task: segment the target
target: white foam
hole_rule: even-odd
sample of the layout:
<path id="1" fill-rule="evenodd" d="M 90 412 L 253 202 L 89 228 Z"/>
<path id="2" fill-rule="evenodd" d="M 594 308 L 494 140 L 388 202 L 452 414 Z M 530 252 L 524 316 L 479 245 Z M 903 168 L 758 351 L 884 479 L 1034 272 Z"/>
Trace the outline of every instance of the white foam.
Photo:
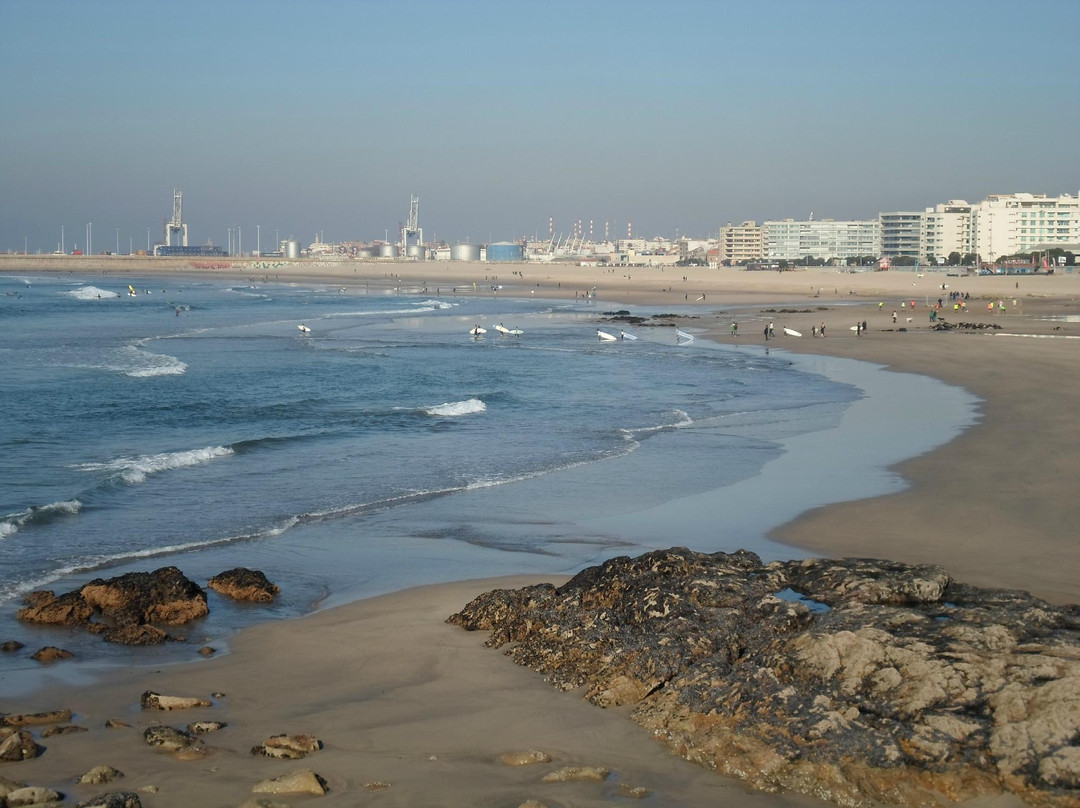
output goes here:
<path id="1" fill-rule="evenodd" d="M 195 466 L 222 457 L 234 454 L 233 448 L 217 446 L 198 449 L 133 457 L 122 457 L 103 463 L 87 463 L 74 466 L 78 470 L 97 472 L 101 471 L 118 473 L 121 479 L 130 484 L 138 484 L 144 482 L 148 476 L 164 471 Z"/>
<path id="2" fill-rule="evenodd" d="M 87 286 L 77 289 L 61 293 L 79 300 L 93 300 L 119 297 L 117 293 L 92 286 Z"/>
<path id="3" fill-rule="evenodd" d="M 57 502 L 42 506 L 33 506 L 23 511 L 7 515 L 0 522 L 0 539 L 12 536 L 28 523 L 45 518 L 53 514 L 75 514 L 81 510 L 82 504 L 78 499 Z"/>
<path id="4" fill-rule="evenodd" d="M 419 305 L 426 307 L 430 307 L 434 309 L 443 310 L 452 308 L 460 304 L 431 299 L 433 300 L 428 300 L 422 301 Z"/>
<path id="5" fill-rule="evenodd" d="M 424 414 L 437 417 L 454 417 L 478 413 L 486 411 L 487 407 L 485 403 L 478 399 L 473 398 L 467 400 L 455 402 L 447 403 L 423 409 Z"/>

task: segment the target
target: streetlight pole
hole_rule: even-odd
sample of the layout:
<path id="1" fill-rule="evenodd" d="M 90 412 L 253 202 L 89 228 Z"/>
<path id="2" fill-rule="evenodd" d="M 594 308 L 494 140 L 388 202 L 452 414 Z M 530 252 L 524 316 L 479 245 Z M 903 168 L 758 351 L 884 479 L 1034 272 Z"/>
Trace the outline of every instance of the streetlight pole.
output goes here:
<path id="1" fill-rule="evenodd" d="M 257 255 L 261 257 L 261 226 L 257 224 Z"/>
<path id="2" fill-rule="evenodd" d="M 117 228 L 115 229 L 116 235 L 116 253 L 114 254 L 119 254 L 119 229 Z"/>
<path id="3" fill-rule="evenodd" d="M 64 225 L 61 225 L 61 243 L 60 247 L 61 249 L 61 253 L 65 253 L 65 252 Z"/>
<path id="4" fill-rule="evenodd" d="M 149 255 L 151 251 L 150 242 L 150 228 L 147 228 L 147 254 Z"/>

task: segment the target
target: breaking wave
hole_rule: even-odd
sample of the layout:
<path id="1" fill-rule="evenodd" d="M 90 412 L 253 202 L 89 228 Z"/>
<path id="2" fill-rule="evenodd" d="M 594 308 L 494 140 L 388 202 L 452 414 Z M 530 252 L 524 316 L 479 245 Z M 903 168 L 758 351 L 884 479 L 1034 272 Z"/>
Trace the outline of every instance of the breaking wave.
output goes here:
<path id="1" fill-rule="evenodd" d="M 81 510 L 82 504 L 79 500 L 74 499 L 41 506 L 33 506 L 23 511 L 5 516 L 0 522 L 0 540 L 9 537 L 27 525 L 44 524 L 59 516 L 76 514 Z"/>
<path id="2" fill-rule="evenodd" d="M 483 412 L 487 410 L 487 405 L 481 400 L 474 398 L 466 400 L 448 403 L 421 409 L 424 414 L 435 417 L 455 417 Z"/>
<path id="3" fill-rule="evenodd" d="M 164 471 L 200 465 L 218 458 L 234 454 L 234 448 L 218 446 L 198 449 L 133 457 L 122 457 L 103 463 L 87 463 L 74 466 L 78 470 L 97 472 L 113 472 L 126 483 L 137 484 L 144 482 L 148 476 Z"/>
<path id="4" fill-rule="evenodd" d="M 100 299 L 115 298 L 119 296 L 117 293 L 92 286 L 87 286 L 77 289 L 61 293 L 79 300 L 95 300 Z"/>

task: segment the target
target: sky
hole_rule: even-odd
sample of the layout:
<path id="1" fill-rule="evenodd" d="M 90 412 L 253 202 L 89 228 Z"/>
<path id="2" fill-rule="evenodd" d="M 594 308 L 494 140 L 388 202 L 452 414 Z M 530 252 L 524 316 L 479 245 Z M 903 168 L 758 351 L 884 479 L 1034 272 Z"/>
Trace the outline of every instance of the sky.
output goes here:
<path id="1" fill-rule="evenodd" d="M 992 193 L 1080 194 L 1080 0 L 425 0 L 296 0 L 148 2 L 144 0 L 0 0 L 0 251 L 53 251 L 65 232 L 65 248 L 82 247 L 91 224 L 94 252 L 161 242 L 175 187 L 182 191 L 191 244 L 224 244 L 240 230 L 245 250 L 273 247 L 274 237 L 332 241 L 395 239 L 415 193 L 426 240 L 488 242 L 538 235 L 569 233 L 575 221 L 620 238 L 632 222 L 634 236 L 715 236 L 726 222 L 791 218 L 869 219 L 881 211 L 916 210 L 955 198 L 975 202 Z"/>

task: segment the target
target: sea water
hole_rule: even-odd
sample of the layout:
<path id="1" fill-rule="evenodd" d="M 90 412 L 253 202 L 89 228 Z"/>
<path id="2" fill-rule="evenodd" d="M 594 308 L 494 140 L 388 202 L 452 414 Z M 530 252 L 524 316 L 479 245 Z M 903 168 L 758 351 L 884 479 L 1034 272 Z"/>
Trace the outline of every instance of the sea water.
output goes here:
<path id="1" fill-rule="evenodd" d="M 190 658 L 190 648 L 117 650 L 75 630 L 24 626 L 13 618 L 24 594 L 39 588 L 67 591 L 95 578 L 175 564 L 198 583 L 236 565 L 260 569 L 283 590 L 273 606 L 236 605 L 210 592 L 211 617 L 183 629 L 190 642 L 221 641 L 236 627 L 419 584 L 521 573 L 568 574 L 603 559 L 677 544 L 708 551 L 750 548 L 769 558 L 792 557 L 799 551 L 769 543 L 765 533 L 808 508 L 903 487 L 887 466 L 946 441 L 974 419 L 974 398 L 927 378 L 885 373 L 864 363 L 711 345 L 703 340 L 678 344 L 672 327 L 638 327 L 638 341 L 599 342 L 596 331 L 605 303 L 505 299 L 495 290 L 373 288 L 100 276 L 0 277 L 0 638 L 72 648 L 85 658 Z M 28 666 L 4 654 L 0 666 Z M 488 329 L 480 338 L 468 334 L 475 324 Z M 495 324 L 525 332 L 503 336 Z"/>

